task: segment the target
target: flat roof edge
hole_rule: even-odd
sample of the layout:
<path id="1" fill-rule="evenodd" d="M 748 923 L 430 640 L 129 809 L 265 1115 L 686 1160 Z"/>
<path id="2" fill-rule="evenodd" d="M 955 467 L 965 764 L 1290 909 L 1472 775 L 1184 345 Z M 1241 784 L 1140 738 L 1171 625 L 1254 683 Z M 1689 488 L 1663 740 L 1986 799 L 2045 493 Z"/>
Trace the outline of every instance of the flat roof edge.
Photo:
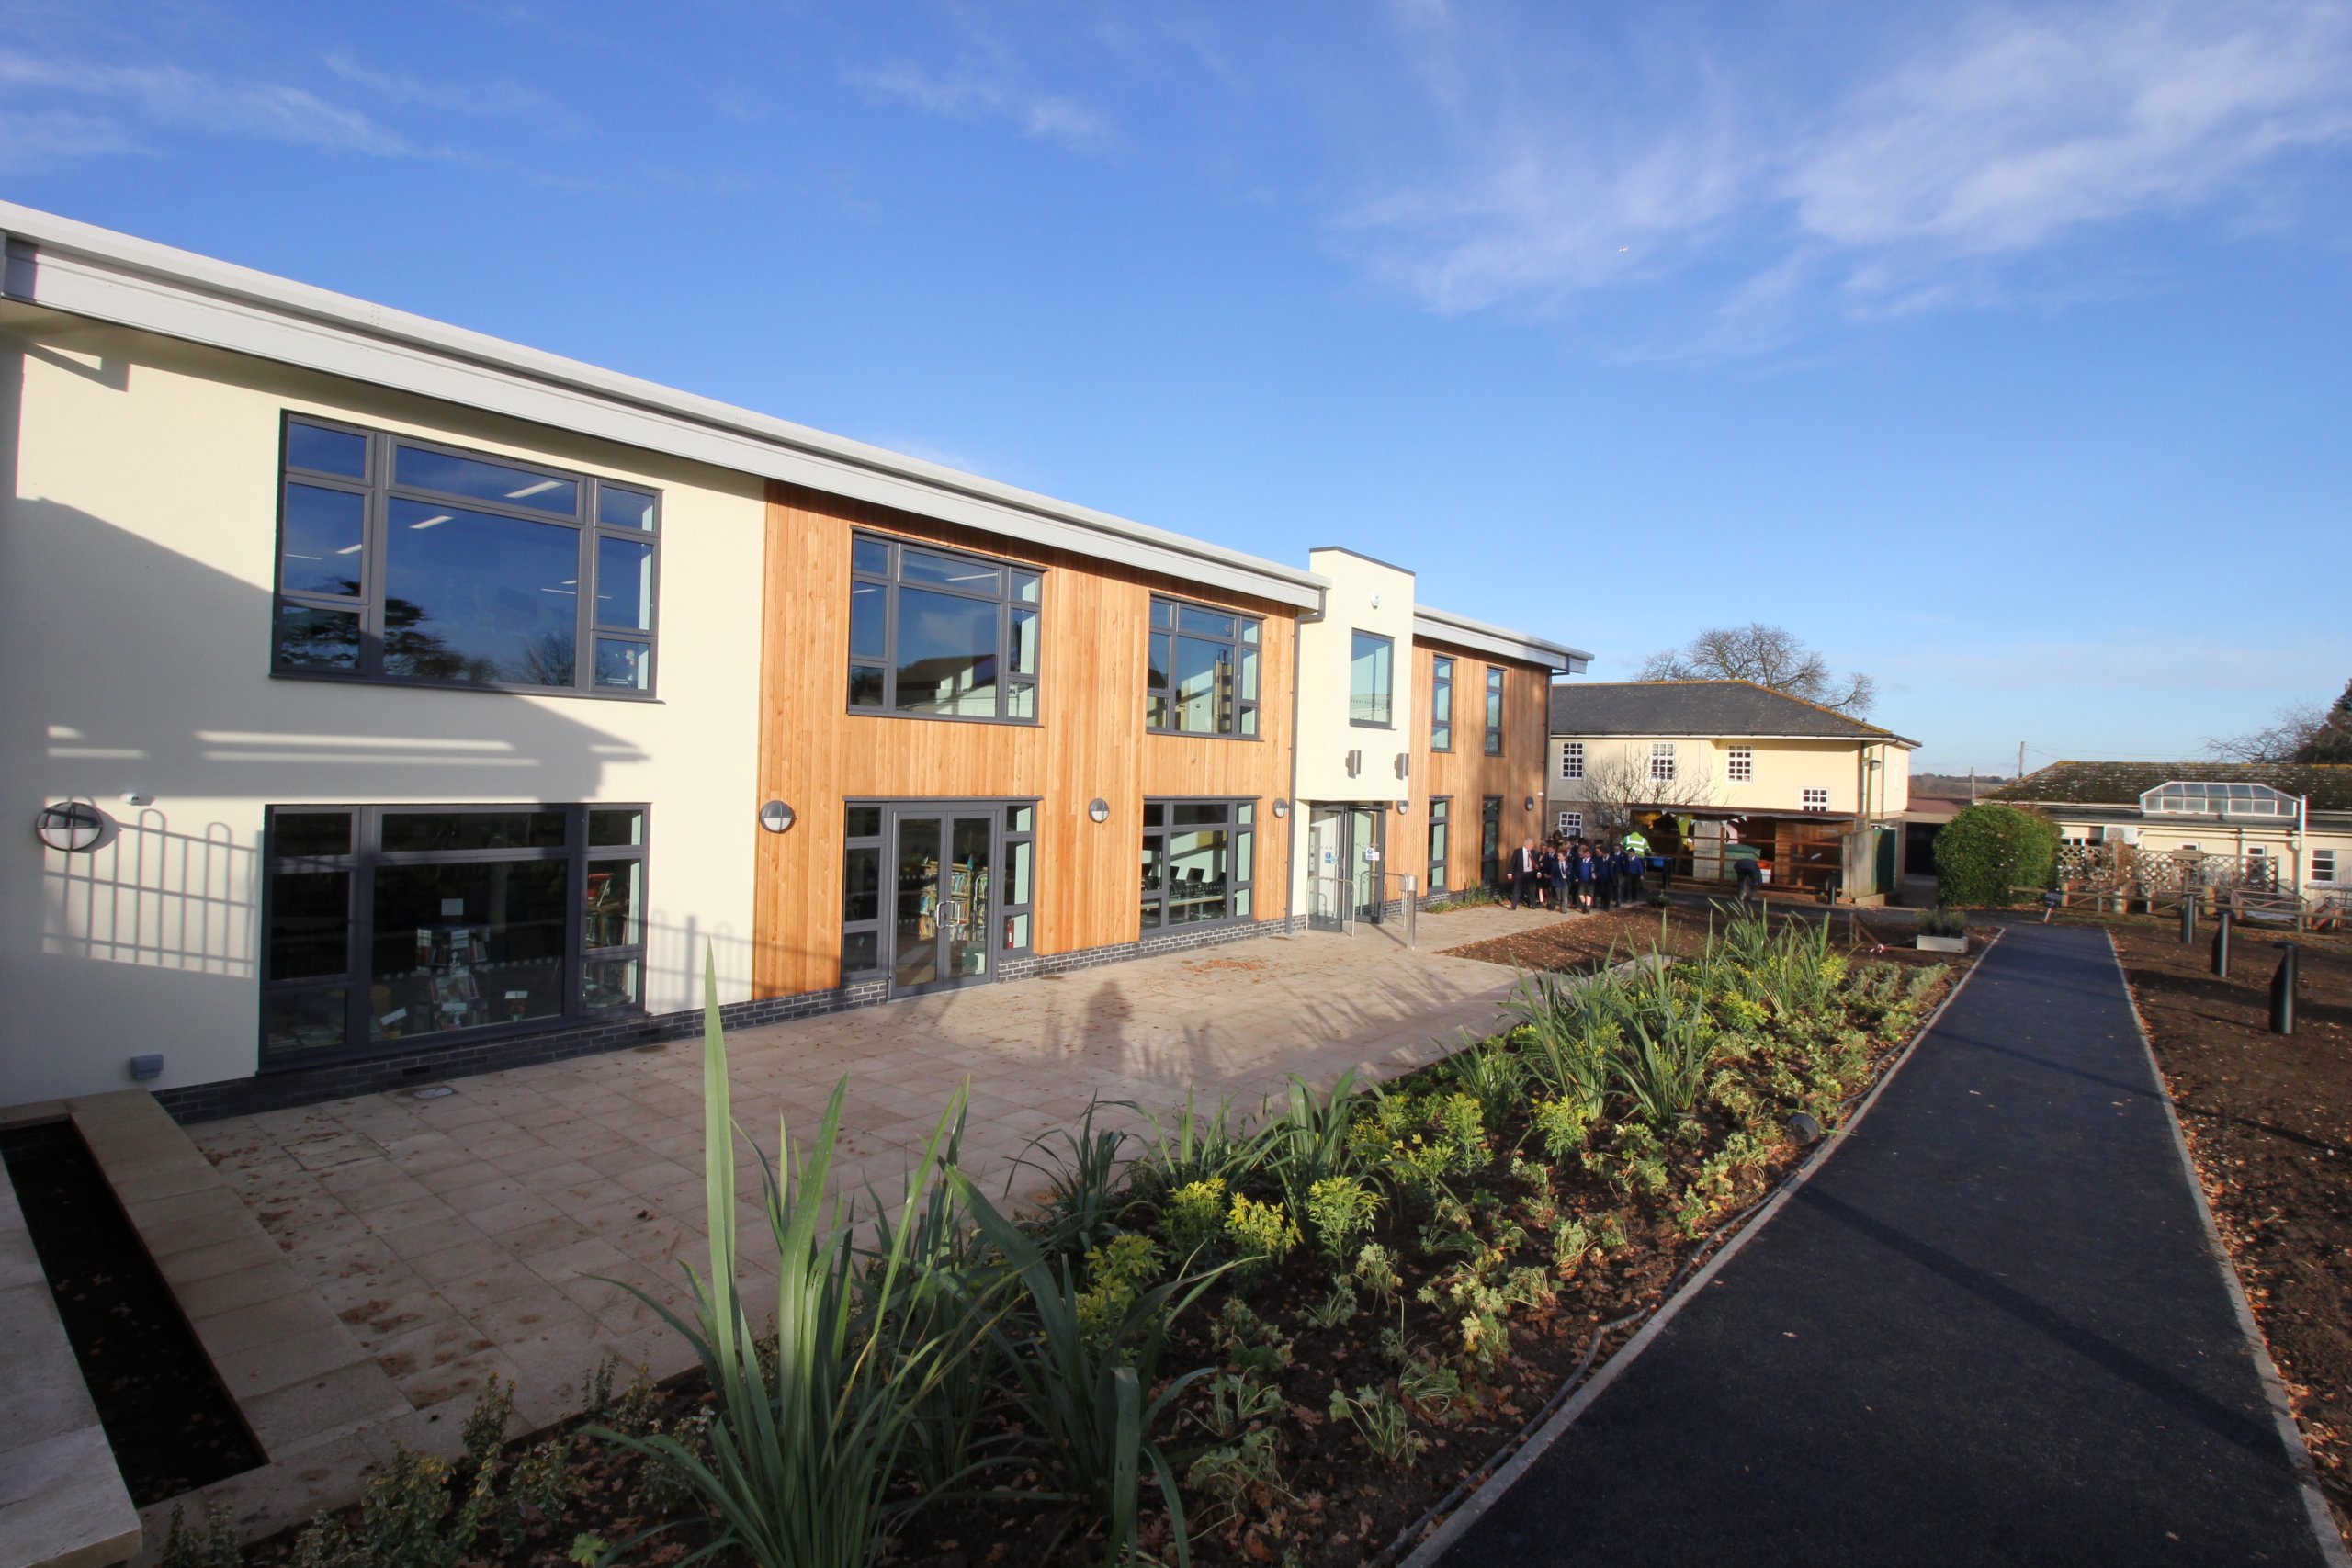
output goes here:
<path id="1" fill-rule="evenodd" d="M 1581 649 L 1417 603 L 1413 608 L 1416 637 L 1452 643 L 1527 662 L 1543 664 L 1559 672 L 1579 673 L 1588 667 L 1592 655 Z"/>
<path id="2" fill-rule="evenodd" d="M 0 297 L 581 432 L 766 478 L 808 485 L 1148 570 L 1182 576 L 1298 607 L 1316 607 L 1328 582 L 1317 574 L 646 380 L 279 276 L 1 200 L 0 236 L 29 245 L 34 255 L 0 260 Z M 492 397 L 502 380 L 541 394 L 518 400 Z M 579 416 L 598 404 L 622 418 L 590 422 Z M 372 345 L 384 357 L 370 366 L 361 350 Z M 685 440 L 693 432 L 732 441 Z"/>

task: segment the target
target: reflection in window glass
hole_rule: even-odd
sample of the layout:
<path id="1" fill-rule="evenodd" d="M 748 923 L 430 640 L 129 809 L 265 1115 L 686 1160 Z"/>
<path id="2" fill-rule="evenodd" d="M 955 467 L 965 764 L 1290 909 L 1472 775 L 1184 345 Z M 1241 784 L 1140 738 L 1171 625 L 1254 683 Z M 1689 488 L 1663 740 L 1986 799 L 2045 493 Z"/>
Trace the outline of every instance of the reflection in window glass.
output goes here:
<path id="1" fill-rule="evenodd" d="M 851 806 L 846 808 L 846 836 L 851 839 L 877 837 L 881 830 L 881 807 L 873 806 Z"/>
<path id="2" fill-rule="evenodd" d="M 1450 855 L 1450 797 L 1439 797 L 1430 801 L 1429 810 L 1427 892 L 1444 891 L 1448 886 L 1448 863 Z"/>
<path id="3" fill-rule="evenodd" d="M 558 808 L 522 812 L 487 811 L 463 812 L 439 811 L 386 812 L 381 818 L 380 843 L 385 852 L 472 852 L 523 848 L 560 848 L 567 840 L 567 813 Z"/>
<path id="4" fill-rule="evenodd" d="M 1008 845 L 1007 886 L 1004 902 L 1012 905 L 1027 905 L 1032 901 L 1031 891 L 1034 844 L 1026 840 L 1019 840 Z"/>
<path id="5" fill-rule="evenodd" d="M 589 1011 L 638 1004 L 641 999 L 640 981 L 641 961 L 637 958 L 600 958 L 586 960 L 583 971 L 583 1004 Z"/>
<path id="6" fill-rule="evenodd" d="M 565 527 L 455 509 L 435 510 L 424 503 L 396 498 L 390 503 L 391 528 L 388 536 L 384 663 L 386 673 L 401 678 L 555 686 L 573 685 L 579 561 L 577 531 Z"/>
<path id="7" fill-rule="evenodd" d="M 887 573 L 888 547 L 884 541 L 868 537 L 857 537 L 853 542 L 853 569 L 859 572 L 879 575 Z"/>
<path id="8" fill-rule="evenodd" d="M 904 546 L 900 575 L 903 581 L 934 583 L 955 587 L 967 592 L 1002 596 L 1003 569 L 962 558 L 944 556 Z"/>
<path id="9" fill-rule="evenodd" d="M 1261 622 L 1255 617 L 1156 598 L 1151 614 L 1155 629 L 1148 638 L 1147 722 L 1148 728 L 1188 734 L 1255 736 L 1258 728 L 1259 645 Z"/>
<path id="10" fill-rule="evenodd" d="M 843 940 L 842 968 L 845 974 L 870 972 L 879 967 L 878 931 L 845 933 Z"/>
<path id="11" fill-rule="evenodd" d="M 644 691 L 651 689 L 652 650 L 649 643 L 624 638 L 598 637 L 594 645 L 595 663 L 594 682 L 598 688 L 616 688 Z"/>
<path id="12" fill-rule="evenodd" d="M 886 656 L 886 604 L 887 586 L 881 583 L 854 582 L 852 589 L 850 622 L 850 651 L 853 657 L 880 660 Z"/>
<path id="13" fill-rule="evenodd" d="M 273 815 L 270 826 L 270 852 L 278 859 L 344 855 L 351 850 L 351 818 L 347 812 L 288 812 Z"/>
<path id="14" fill-rule="evenodd" d="M 899 593 L 896 682 L 898 711 L 961 716 L 993 716 L 997 714 L 998 611 L 995 603 L 902 587 Z"/>
<path id="15" fill-rule="evenodd" d="M 283 669 L 350 671 L 357 669 L 361 640 L 359 617 L 355 612 L 316 609 L 288 604 L 281 605 L 277 622 L 277 660 Z"/>
<path id="16" fill-rule="evenodd" d="M 652 628 L 653 595 L 653 547 L 650 543 L 600 536 L 596 542 L 596 623 L 601 626 L 649 631 Z"/>
<path id="17" fill-rule="evenodd" d="M 657 499 L 650 494 L 605 482 L 598 486 L 597 517 L 600 524 L 650 532 L 656 525 Z"/>
<path id="18" fill-rule="evenodd" d="M 592 950 L 639 945 L 642 943 L 642 862 L 634 860 L 589 861 L 584 885 L 582 947 Z"/>
<path id="19" fill-rule="evenodd" d="M 578 482 L 492 461 L 401 445 L 397 449 L 393 477 L 396 484 L 528 508 L 565 517 L 576 516 L 580 508 Z"/>
<path id="20" fill-rule="evenodd" d="M 883 705 L 887 674 L 880 667 L 853 665 L 849 671 L 849 706 L 862 708 L 880 708 Z"/>
<path id="21" fill-rule="evenodd" d="M 283 592 L 356 598 L 362 587 L 366 497 L 359 493 L 296 483 L 285 486 L 280 584 Z"/>
<path id="22" fill-rule="evenodd" d="M 303 991 L 272 993 L 265 997 L 263 1006 L 263 1036 L 274 1054 L 337 1049 L 345 1045 L 349 991 L 345 986 L 335 986 Z"/>
<path id="23" fill-rule="evenodd" d="M 1148 802 L 1140 860 L 1141 925 L 1144 931 L 1246 918 L 1251 909 L 1248 891 L 1253 878 L 1254 836 L 1249 823 L 1250 803 L 1228 801 Z"/>
<path id="24" fill-rule="evenodd" d="M 880 850 L 878 846 L 858 846 L 846 851 L 843 914 L 844 921 L 853 922 L 876 919 L 879 915 Z"/>
<path id="25" fill-rule="evenodd" d="M 1452 750 L 1452 719 L 1455 661 L 1452 657 L 1437 656 L 1432 659 L 1431 712 L 1431 750 L 1447 751 Z"/>
<path id="26" fill-rule="evenodd" d="M 1393 645 L 1389 638 L 1357 630 L 1351 635 L 1350 718 L 1351 724 L 1386 726 L 1391 722 L 1393 684 L 1392 676 Z"/>
<path id="27" fill-rule="evenodd" d="M 361 434 L 291 420 L 287 425 L 287 462 L 288 467 L 364 479 L 367 473 L 367 438 Z"/>
<path id="28" fill-rule="evenodd" d="M 270 878 L 269 916 L 264 979 L 276 981 L 343 975 L 348 970 L 349 873 L 342 871 L 280 873 Z"/>

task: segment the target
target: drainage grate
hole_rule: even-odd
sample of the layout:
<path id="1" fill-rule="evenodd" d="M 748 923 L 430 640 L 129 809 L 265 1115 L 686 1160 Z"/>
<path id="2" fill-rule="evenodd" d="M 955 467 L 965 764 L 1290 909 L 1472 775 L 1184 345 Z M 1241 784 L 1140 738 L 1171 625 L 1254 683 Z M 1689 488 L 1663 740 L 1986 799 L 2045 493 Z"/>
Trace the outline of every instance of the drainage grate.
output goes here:
<path id="1" fill-rule="evenodd" d="M 266 1461 L 85 1142 L 72 1123 L 59 1121 L 0 1132 L 0 1150 L 68 1337 L 133 1503 L 141 1506 L 258 1466 Z"/>

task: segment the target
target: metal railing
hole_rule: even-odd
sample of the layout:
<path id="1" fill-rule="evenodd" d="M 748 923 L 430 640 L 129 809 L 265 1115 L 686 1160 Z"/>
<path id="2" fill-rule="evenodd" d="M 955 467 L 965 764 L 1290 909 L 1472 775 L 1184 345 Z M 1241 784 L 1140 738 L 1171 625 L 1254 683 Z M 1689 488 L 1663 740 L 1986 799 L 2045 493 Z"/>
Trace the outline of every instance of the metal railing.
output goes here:
<path id="1" fill-rule="evenodd" d="M 1357 926 L 1366 921 L 1356 896 L 1356 881 L 1353 877 L 1310 875 L 1306 880 L 1310 925 L 1326 929 L 1336 926 L 1340 934 L 1353 937 Z M 1375 904 L 1372 909 L 1369 922 L 1385 928 L 1389 923 L 1384 913 L 1387 903 L 1398 902 L 1404 945 L 1410 950 L 1418 946 L 1419 878 L 1415 874 L 1375 873 Z"/>

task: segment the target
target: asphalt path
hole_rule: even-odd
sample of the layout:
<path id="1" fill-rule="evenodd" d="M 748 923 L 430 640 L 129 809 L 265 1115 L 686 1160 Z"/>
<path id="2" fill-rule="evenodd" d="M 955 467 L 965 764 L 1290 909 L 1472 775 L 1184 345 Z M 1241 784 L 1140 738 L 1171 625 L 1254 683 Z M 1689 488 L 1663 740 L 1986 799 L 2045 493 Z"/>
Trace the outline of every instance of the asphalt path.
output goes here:
<path id="1" fill-rule="evenodd" d="M 2122 1565 L 2324 1564 L 2302 1491 L 2199 1206 L 2109 943 L 2098 930 L 2023 925 L 2008 931 L 1843 1145 L 1444 1552 L 1446 1568 L 1595 1564 Z"/>

